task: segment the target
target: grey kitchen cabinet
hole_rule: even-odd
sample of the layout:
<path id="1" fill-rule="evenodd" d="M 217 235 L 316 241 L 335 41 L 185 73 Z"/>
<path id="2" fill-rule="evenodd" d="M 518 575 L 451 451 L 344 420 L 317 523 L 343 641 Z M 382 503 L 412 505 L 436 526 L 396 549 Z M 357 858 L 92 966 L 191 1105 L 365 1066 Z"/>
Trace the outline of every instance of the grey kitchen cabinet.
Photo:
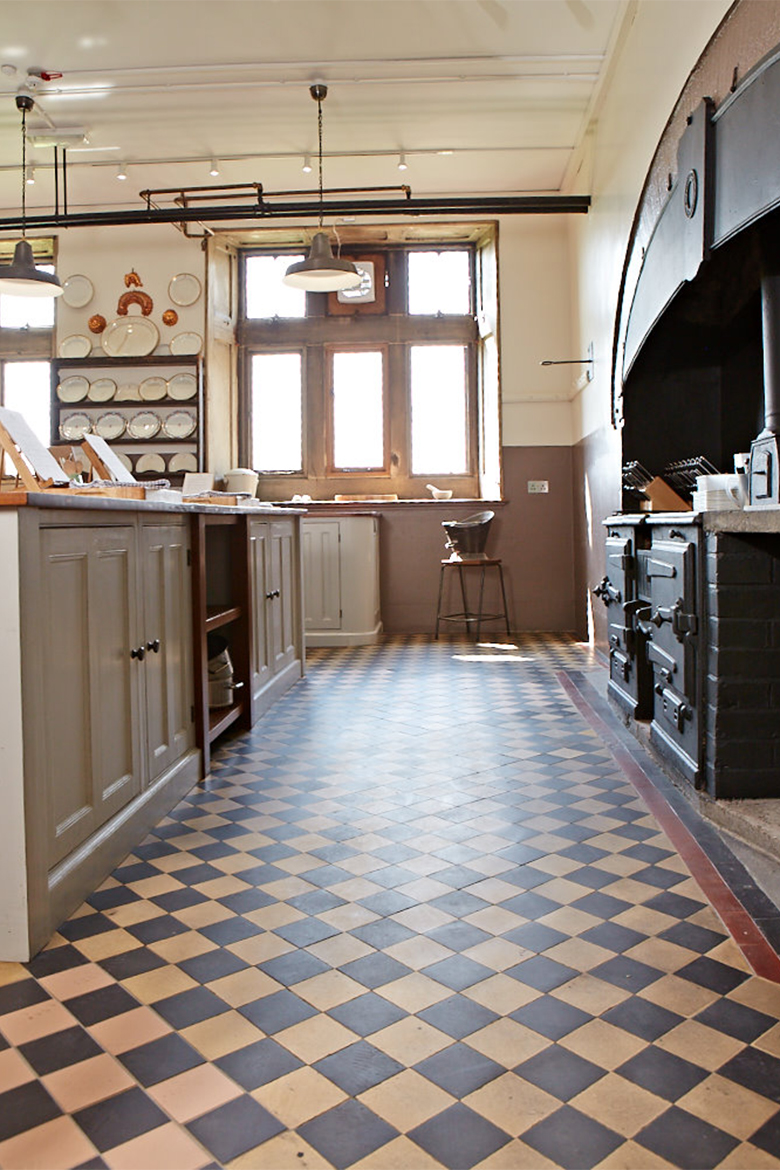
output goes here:
<path id="1" fill-rule="evenodd" d="M 382 631 L 380 600 L 379 549 L 379 517 L 374 515 L 307 516 L 302 523 L 305 630 L 307 646 L 357 646 L 377 643 Z"/>
<path id="2" fill-rule="evenodd" d="M 248 526 L 250 611 L 252 616 L 250 635 L 250 667 L 251 719 L 253 723 L 304 671 L 304 659 L 301 575 L 300 527 L 296 519 L 265 520 L 249 518 Z"/>
<path id="3" fill-rule="evenodd" d="M 29 509 L 23 517 L 24 538 L 20 577 L 24 764 L 27 816 L 29 901 L 31 950 L 37 949 L 61 920 L 92 891 L 138 840 L 138 824 L 155 823 L 199 777 L 200 758 L 195 746 L 191 636 L 191 571 L 188 565 L 189 529 L 188 517 L 133 514 L 91 513 L 87 524 L 83 512 Z"/>

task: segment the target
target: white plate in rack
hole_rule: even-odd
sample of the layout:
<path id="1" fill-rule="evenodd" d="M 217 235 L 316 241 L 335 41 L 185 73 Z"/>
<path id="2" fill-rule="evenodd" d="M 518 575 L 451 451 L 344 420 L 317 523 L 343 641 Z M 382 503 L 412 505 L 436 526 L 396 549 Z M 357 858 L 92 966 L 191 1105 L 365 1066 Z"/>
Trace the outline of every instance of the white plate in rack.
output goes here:
<path id="1" fill-rule="evenodd" d="M 112 378 L 99 378 L 90 384 L 88 394 L 88 398 L 94 402 L 102 402 L 111 400 L 116 393 L 117 388 L 116 383 Z"/>
<path id="2" fill-rule="evenodd" d="M 76 274 L 64 279 L 62 298 L 64 303 L 70 307 L 77 308 L 82 308 L 89 304 L 94 294 L 94 288 L 89 278 L 80 274 Z"/>
<path id="3" fill-rule="evenodd" d="M 197 332 L 183 332 L 172 338 L 170 342 L 170 353 L 177 356 L 195 356 L 200 353 L 202 346 L 202 337 Z"/>
<path id="4" fill-rule="evenodd" d="M 150 439 L 155 437 L 160 430 L 161 425 L 161 421 L 160 417 L 151 411 L 140 411 L 131 418 L 127 425 L 127 431 L 130 436 L 136 439 Z"/>
<path id="5" fill-rule="evenodd" d="M 116 411 L 109 411 L 99 417 L 96 422 L 94 428 L 96 434 L 108 441 L 114 440 L 120 437 L 125 432 L 126 426 L 126 418 Z"/>
<path id="6" fill-rule="evenodd" d="M 74 375 L 61 380 L 57 388 L 57 395 L 60 401 L 66 403 L 73 403 L 81 401 L 87 396 L 89 389 L 89 382 L 85 377 L 78 375 Z"/>
<path id="7" fill-rule="evenodd" d="M 71 442 L 77 441 L 81 441 L 86 433 L 89 433 L 91 429 L 91 419 L 85 412 L 76 412 L 61 419 L 60 426 L 60 431 L 61 437 Z"/>
<path id="8" fill-rule="evenodd" d="M 119 317 L 108 325 L 101 335 L 101 344 L 105 353 L 112 357 L 134 357 L 149 356 L 159 343 L 159 333 L 155 324 L 146 317 L 134 315 L 135 316 Z"/>
<path id="9" fill-rule="evenodd" d="M 165 419 L 163 423 L 163 430 L 168 438 L 179 439 L 185 439 L 193 434 L 197 426 L 196 416 L 191 411 L 180 409 L 171 412 Z"/>
<path id="10" fill-rule="evenodd" d="M 165 379 L 159 376 L 152 376 L 145 379 L 140 383 L 139 390 L 141 399 L 147 401 L 156 401 L 166 397 L 168 392 L 168 384 Z"/>
<path id="11" fill-rule="evenodd" d="M 161 473 L 165 471 L 165 461 L 162 455 L 155 453 L 145 453 L 138 458 L 136 465 L 136 471 L 139 473 Z"/>
<path id="12" fill-rule="evenodd" d="M 83 358 L 90 355 L 92 348 L 91 340 L 85 335 L 71 335 L 63 339 L 59 346 L 59 356 L 63 358 Z"/>
<path id="13" fill-rule="evenodd" d="M 197 379 L 193 373 L 182 372 L 171 377 L 168 382 L 168 394 L 172 399 L 183 401 L 192 399 L 197 394 Z"/>
<path id="14" fill-rule="evenodd" d="M 185 473 L 197 471 L 197 458 L 195 454 L 191 452 L 178 452 L 171 456 L 168 463 L 168 470 L 172 473 Z"/>

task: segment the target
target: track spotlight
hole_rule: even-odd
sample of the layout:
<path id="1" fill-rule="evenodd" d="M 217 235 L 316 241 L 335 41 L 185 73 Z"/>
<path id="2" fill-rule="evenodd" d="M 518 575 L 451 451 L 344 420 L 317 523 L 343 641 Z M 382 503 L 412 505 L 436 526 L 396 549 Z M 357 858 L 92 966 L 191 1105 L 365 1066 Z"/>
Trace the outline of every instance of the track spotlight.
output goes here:
<path id="1" fill-rule="evenodd" d="M 401 152 L 399 156 L 399 160 L 397 166 L 398 170 L 403 171 L 407 171 L 408 167 L 406 160 L 405 153 Z"/>
<path id="2" fill-rule="evenodd" d="M 127 179 L 127 175 L 126 168 L 125 164 L 122 163 L 118 165 L 116 178 L 120 181 L 124 181 Z"/>
<path id="3" fill-rule="evenodd" d="M 312 169 L 311 156 L 307 154 L 304 157 L 302 168 L 303 173 L 307 174 L 311 173 Z"/>

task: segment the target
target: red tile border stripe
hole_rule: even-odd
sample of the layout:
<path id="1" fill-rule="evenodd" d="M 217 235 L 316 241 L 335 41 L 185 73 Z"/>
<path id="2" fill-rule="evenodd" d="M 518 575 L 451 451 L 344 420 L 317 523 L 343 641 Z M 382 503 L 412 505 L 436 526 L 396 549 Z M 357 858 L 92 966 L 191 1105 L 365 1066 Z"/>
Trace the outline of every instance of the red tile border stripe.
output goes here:
<path id="1" fill-rule="evenodd" d="M 585 720 L 600 737 L 627 778 L 641 797 L 683 859 L 703 893 L 720 917 L 755 974 L 780 984 L 780 958 L 751 916 L 660 790 L 634 757 L 630 754 L 587 700 L 566 672 L 558 671 L 555 676 Z"/>

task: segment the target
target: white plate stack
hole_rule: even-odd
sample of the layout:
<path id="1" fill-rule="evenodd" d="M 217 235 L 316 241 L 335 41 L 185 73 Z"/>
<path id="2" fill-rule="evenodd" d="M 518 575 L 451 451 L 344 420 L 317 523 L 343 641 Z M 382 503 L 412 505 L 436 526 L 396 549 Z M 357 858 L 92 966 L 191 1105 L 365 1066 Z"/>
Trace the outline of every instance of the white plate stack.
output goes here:
<path id="1" fill-rule="evenodd" d="M 697 487 L 692 496 L 692 507 L 695 512 L 706 512 L 728 510 L 741 510 L 747 501 L 746 476 L 737 474 L 702 475 L 697 478 Z"/>

